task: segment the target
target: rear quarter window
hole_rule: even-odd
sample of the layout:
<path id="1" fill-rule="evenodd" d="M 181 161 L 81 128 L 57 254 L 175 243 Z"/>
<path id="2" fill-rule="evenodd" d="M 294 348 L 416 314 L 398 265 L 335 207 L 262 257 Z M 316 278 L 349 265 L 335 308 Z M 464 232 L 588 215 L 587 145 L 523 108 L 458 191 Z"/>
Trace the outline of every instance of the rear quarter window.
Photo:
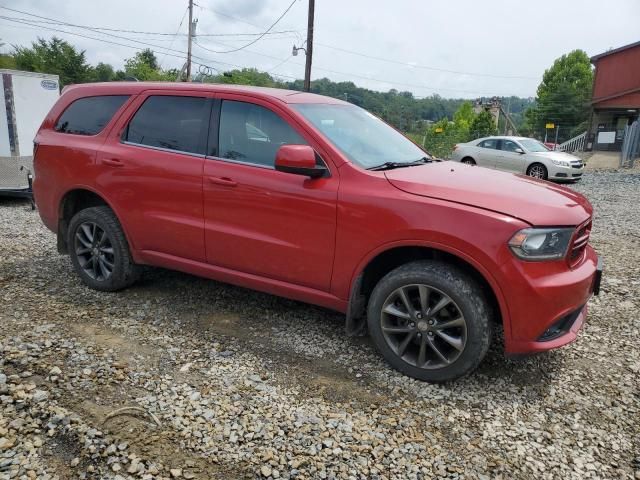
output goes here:
<path id="1" fill-rule="evenodd" d="M 107 96 L 97 96 L 81 98 L 76 100 L 69 105 L 59 118 L 55 125 L 54 130 L 61 133 L 80 135 L 95 135 L 101 132 L 104 128 L 111 120 L 116 111 L 127 101 L 130 95 L 109 95 Z"/>
<path id="2" fill-rule="evenodd" d="M 206 132 L 210 110 L 210 105 L 205 97 L 155 95 L 147 98 L 131 120 L 123 135 L 123 140 L 133 144 L 187 153 L 205 154 Z"/>

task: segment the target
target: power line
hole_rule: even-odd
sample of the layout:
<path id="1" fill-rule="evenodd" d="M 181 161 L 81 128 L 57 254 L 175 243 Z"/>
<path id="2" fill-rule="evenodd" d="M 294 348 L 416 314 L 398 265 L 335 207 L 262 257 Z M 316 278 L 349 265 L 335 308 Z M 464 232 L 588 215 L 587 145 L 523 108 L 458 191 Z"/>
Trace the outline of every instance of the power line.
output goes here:
<path id="1" fill-rule="evenodd" d="M 390 80 L 378 78 L 374 78 L 354 73 L 335 70 L 316 66 L 315 69 L 318 70 L 345 76 L 358 78 L 384 84 L 423 89 L 427 89 L 435 91 L 442 90 L 484 96 L 502 96 L 486 92 L 471 91 L 459 89 L 443 87 L 436 87 L 429 85 L 422 85 L 400 82 L 394 80 Z M 248 53 L 276 60 L 280 60 L 280 58 L 269 54 L 252 50 L 244 50 Z M 194 43 L 199 47 L 213 53 L 217 53 L 217 51 L 205 47 L 199 43 Z M 293 64 L 297 66 L 304 66 L 304 64 L 298 63 Z M 225 45 L 220 42 L 211 41 L 211 42 Z"/>
<path id="2" fill-rule="evenodd" d="M 370 77 L 348 72 L 344 72 L 320 67 L 316 67 L 317 70 L 325 71 L 331 73 L 368 80 L 374 82 L 407 87 L 432 90 L 436 91 L 440 90 L 472 94 L 475 95 L 493 96 L 485 92 L 470 91 L 466 90 L 415 84 Z M 91 27 L 69 23 L 51 18 L 33 14 L 28 12 L 18 11 L 20 13 L 56 22 L 59 24 L 73 27 L 87 29 L 96 33 L 116 38 L 159 49 L 167 56 L 179 58 L 184 58 L 184 53 L 183 51 L 133 39 L 128 37 L 98 31 L 97 32 Z M 106 42 L 106 40 L 63 30 L 42 26 L 22 20 L 10 17 L 1 16 L 1 18 L 11 21 L 78 36 L 104 42 L 132 48 L 137 48 L 130 45 L 119 44 L 114 42 Z M 281 58 L 259 52 L 249 50 L 245 50 L 246 52 L 274 59 L 282 62 Z M 243 67 L 225 62 L 215 60 L 203 59 L 210 62 L 235 66 L 239 68 Z M 272 24 L 272 27 L 285 15 L 295 2 L 294 0 L 274 24 Z M 204 47 L 198 43 L 194 42 L 199 47 L 213 53 L 219 53 L 217 51 Z M 285 78 L 297 79 L 294 77 L 283 74 L 277 74 Z M 182 54 L 180 55 L 172 55 L 166 52 L 174 52 Z M 16 11 L 3 6 L 0 6 L 0 8 Z M 204 57 L 196 57 L 202 60 Z M 245 46 L 240 48 L 245 48 L 249 45 Z M 273 70 L 280 65 L 271 69 Z M 302 64 L 295 64 L 302 66 Z"/>
<path id="3" fill-rule="evenodd" d="M 389 63 L 415 68 L 450 73 L 464 75 L 485 77 L 511 79 L 539 80 L 539 77 L 517 76 L 489 74 L 474 72 L 469 72 L 452 70 L 400 61 L 366 54 L 359 52 L 317 42 L 315 44 L 338 51 L 339 51 L 354 55 L 372 59 Z"/>
<path id="4" fill-rule="evenodd" d="M 206 49 L 214 53 L 224 54 L 225 53 L 231 53 L 239 51 L 244 49 L 256 43 L 261 40 L 264 36 L 268 34 L 271 29 L 286 15 L 296 2 L 298 0 L 293 0 L 290 4 L 284 11 L 276 20 L 276 21 L 271 24 L 261 35 L 254 39 L 250 42 L 240 47 L 225 51 L 215 51 Z"/>
<path id="5" fill-rule="evenodd" d="M 47 20 L 38 20 L 19 18 L 15 18 L 21 20 L 27 20 L 38 23 L 57 24 L 62 24 L 69 26 L 94 30 L 147 35 L 168 36 L 173 37 L 177 35 L 184 36 L 188 35 L 184 33 L 156 32 L 135 30 L 93 26 L 81 25 L 58 21 L 53 20 L 23 11 L 3 6 L 0 6 L 0 8 L 14 12 L 41 18 Z M 278 31 L 273 31 L 249 33 L 199 33 L 198 36 L 224 37 L 233 36 L 254 36 L 299 33 L 297 30 L 282 30 Z"/>
<path id="6" fill-rule="evenodd" d="M 267 73 L 271 73 L 275 70 L 289 61 L 292 57 L 293 56 L 289 55 L 283 60 L 279 63 L 267 70 Z"/>
<path id="7" fill-rule="evenodd" d="M 174 36 L 172 37 L 171 42 L 168 47 L 171 48 L 176 38 L 179 33 L 185 18 L 188 11 L 186 7 L 180 22 L 177 30 Z M 161 67 L 167 55 L 165 53 L 162 59 L 159 64 L 160 68 Z"/>
<path id="8" fill-rule="evenodd" d="M 102 38 L 93 37 L 75 32 L 71 32 L 51 27 L 46 27 L 32 23 L 13 19 L 6 17 L 0 17 L 16 23 L 20 23 L 34 27 L 38 27 L 42 29 L 54 31 L 92 40 L 109 44 L 128 48 L 140 51 L 144 50 L 143 48 L 123 43 L 113 41 Z M 205 62 L 219 64 L 237 68 L 245 68 L 243 66 L 223 61 L 208 59 L 193 55 L 194 58 L 201 60 L 200 62 L 194 61 L 193 63 L 206 67 L 210 67 Z M 160 49 L 159 51 L 155 50 L 151 50 L 155 53 L 165 53 L 166 47 L 150 44 L 145 44 Z M 167 56 L 183 59 L 184 57 L 184 52 L 179 52 L 183 54 L 179 55 L 174 53 L 166 53 Z M 296 80 L 296 77 L 285 75 L 283 74 L 279 76 Z M 176 52 L 177 50 L 172 49 L 171 52 Z"/>

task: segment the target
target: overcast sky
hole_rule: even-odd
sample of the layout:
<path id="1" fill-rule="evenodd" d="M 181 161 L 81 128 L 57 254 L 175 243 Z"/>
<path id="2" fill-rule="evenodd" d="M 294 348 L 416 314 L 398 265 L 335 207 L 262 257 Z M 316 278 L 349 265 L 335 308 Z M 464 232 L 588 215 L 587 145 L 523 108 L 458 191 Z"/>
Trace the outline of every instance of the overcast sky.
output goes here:
<path id="1" fill-rule="evenodd" d="M 542 74 L 559 55 L 580 48 L 592 55 L 640 40 L 640 0 L 526 0 L 394 0 L 317 0 L 312 78 L 327 77 L 335 81 L 351 80 L 358 85 L 377 90 L 408 90 L 419 96 L 438 94 L 444 97 L 473 97 L 493 95 L 534 96 Z M 175 33 L 186 10 L 187 0 L 0 0 L 0 5 L 49 18 L 79 25 L 149 32 Z M 205 49 L 221 51 L 244 45 L 253 37 L 226 36 L 222 37 L 199 36 L 193 50 L 196 61 L 225 70 L 234 66 L 255 67 L 289 79 L 304 77 L 304 53 L 291 57 L 292 44 L 301 45 L 306 37 L 307 0 L 297 0 L 273 30 L 295 32 L 270 35 L 241 51 L 232 53 L 214 53 Z M 253 33 L 263 31 L 283 13 L 293 0 L 195 0 L 194 17 L 198 19 L 197 34 L 224 34 Z M 0 19 L 0 37 L 4 43 L 26 45 L 40 36 L 47 38 L 57 35 L 85 50 L 89 63 L 107 62 L 121 69 L 125 58 L 133 56 L 137 50 Z M 184 19 L 179 36 L 147 35 L 113 31 L 109 33 L 126 39 L 103 35 L 95 31 L 42 23 L 43 27 L 55 28 L 142 48 L 146 46 L 131 40 L 153 44 L 163 67 L 181 67 L 184 62 L 179 53 L 186 51 L 187 20 Z M 0 15 L 22 19 L 47 20 L 1 9 Z M 162 49 L 175 49 L 165 56 Z M 335 48 L 359 53 L 354 55 Z"/>

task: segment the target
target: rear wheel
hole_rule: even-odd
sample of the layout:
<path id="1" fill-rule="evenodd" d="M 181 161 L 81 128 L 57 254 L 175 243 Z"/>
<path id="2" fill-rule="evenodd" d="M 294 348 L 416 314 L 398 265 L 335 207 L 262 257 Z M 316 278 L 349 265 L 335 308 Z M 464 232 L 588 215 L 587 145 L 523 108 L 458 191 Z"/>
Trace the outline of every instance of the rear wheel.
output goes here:
<path id="1" fill-rule="evenodd" d="M 460 269 L 445 263 L 434 261 L 417 261 L 402 266 L 389 273 L 376 285 L 370 299 L 368 309 L 368 326 L 373 342 L 386 360 L 397 370 L 414 378 L 431 382 L 446 382 L 466 375 L 477 367 L 487 352 L 491 338 L 490 309 L 479 286 Z"/>
<path id="2" fill-rule="evenodd" d="M 464 157 L 461 162 L 470 165 L 476 165 L 476 163 L 473 158 L 469 157 Z"/>
<path id="3" fill-rule="evenodd" d="M 548 175 L 546 167 L 542 164 L 538 163 L 533 163 L 535 164 L 530 165 L 527 171 L 527 175 L 536 178 L 546 180 Z"/>
<path id="4" fill-rule="evenodd" d="M 139 267 L 132 262 L 126 238 L 117 219 L 109 207 L 101 206 L 83 209 L 73 217 L 69 225 L 67 238 L 69 243 L 68 248 L 73 266 L 84 283 L 91 288 L 102 291 L 115 291 L 128 287 L 139 278 Z"/>

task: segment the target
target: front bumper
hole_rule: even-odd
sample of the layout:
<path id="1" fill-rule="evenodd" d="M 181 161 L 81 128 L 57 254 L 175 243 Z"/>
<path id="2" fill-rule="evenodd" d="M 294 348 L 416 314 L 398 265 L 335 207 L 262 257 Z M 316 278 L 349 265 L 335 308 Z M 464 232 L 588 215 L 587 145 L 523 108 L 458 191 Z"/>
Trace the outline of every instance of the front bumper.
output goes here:
<path id="1" fill-rule="evenodd" d="M 515 263 L 505 268 L 516 270 L 520 276 L 519 281 L 512 282 L 510 286 L 513 291 L 509 295 L 509 310 L 511 314 L 510 326 L 505 325 L 505 349 L 507 354 L 525 354 L 549 350 L 563 346 L 575 340 L 580 329 L 584 323 L 587 313 L 587 302 L 592 295 L 599 293 L 602 270 L 602 263 L 592 248 L 588 245 L 583 261 L 572 270 L 559 262 L 555 264 L 535 263 Z"/>
<path id="2" fill-rule="evenodd" d="M 572 181 L 579 180 L 583 176 L 584 170 L 584 163 L 582 166 L 578 168 L 573 166 L 568 167 L 560 166 L 554 166 L 549 168 L 548 177 L 550 180 L 565 181 Z"/>

